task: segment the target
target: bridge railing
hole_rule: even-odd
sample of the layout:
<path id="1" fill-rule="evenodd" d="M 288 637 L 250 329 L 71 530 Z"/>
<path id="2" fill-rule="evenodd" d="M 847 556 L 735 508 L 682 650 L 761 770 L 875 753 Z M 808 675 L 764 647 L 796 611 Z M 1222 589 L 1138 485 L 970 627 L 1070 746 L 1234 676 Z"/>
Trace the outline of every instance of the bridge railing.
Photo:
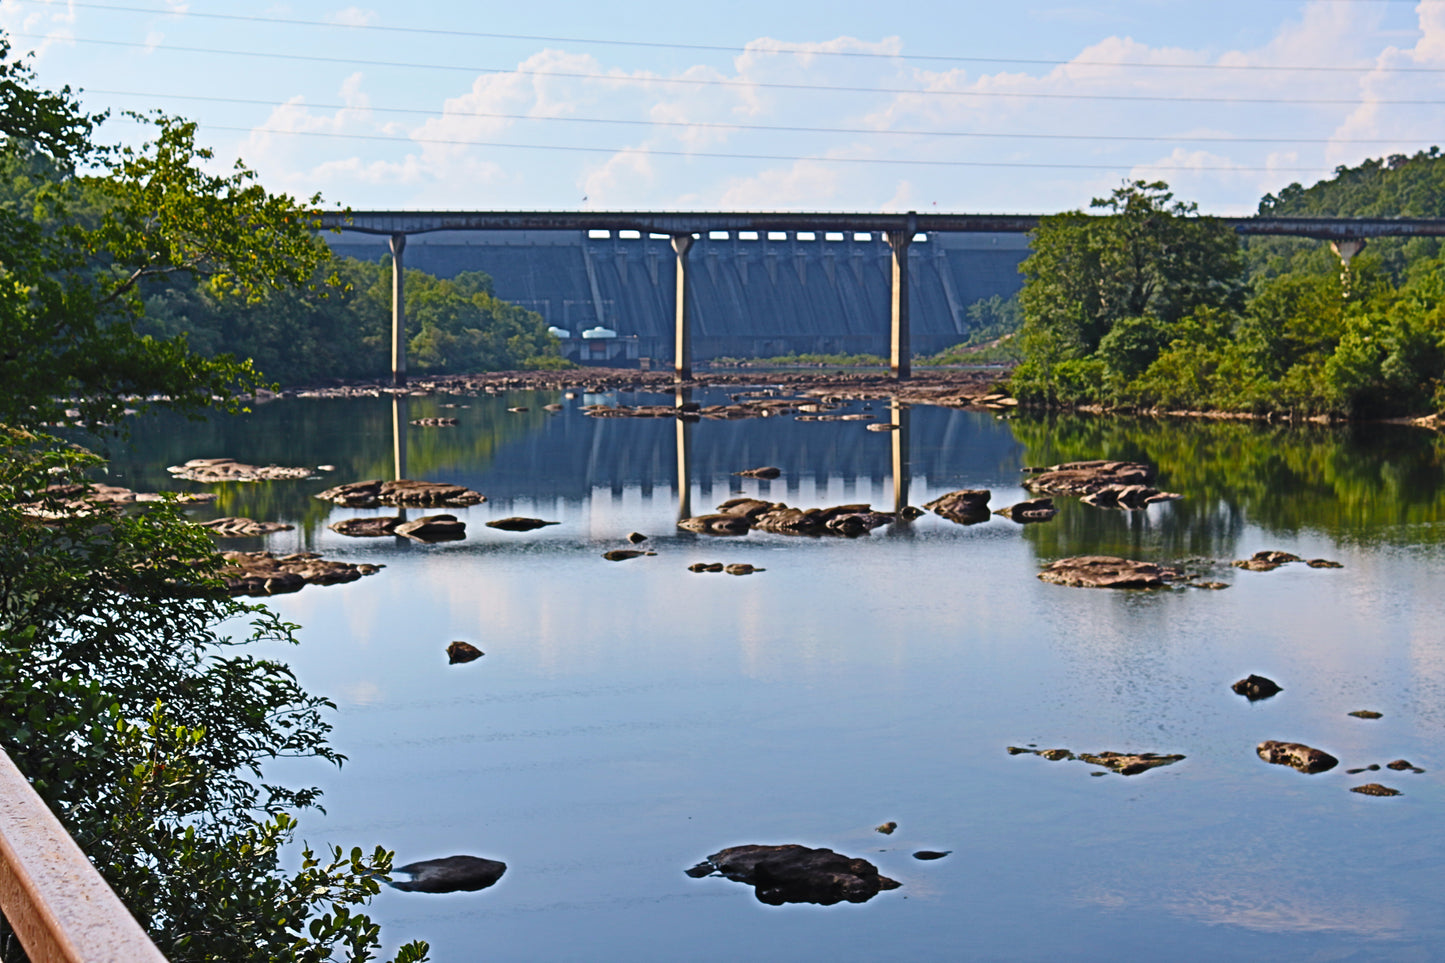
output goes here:
<path id="1" fill-rule="evenodd" d="M 165 958 L 6 754 L 0 750 L 0 907 L 32 963 L 165 963 Z"/>

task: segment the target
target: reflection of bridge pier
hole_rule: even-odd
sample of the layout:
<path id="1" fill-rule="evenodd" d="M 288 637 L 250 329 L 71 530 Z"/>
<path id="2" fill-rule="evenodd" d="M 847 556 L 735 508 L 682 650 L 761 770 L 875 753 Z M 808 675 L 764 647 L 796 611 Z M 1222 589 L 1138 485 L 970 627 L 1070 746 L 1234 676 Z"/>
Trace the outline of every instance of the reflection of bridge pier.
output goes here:
<path id="1" fill-rule="evenodd" d="M 901 514 L 908 506 L 911 475 L 910 454 L 910 408 L 896 399 L 890 399 L 890 420 L 895 429 L 891 433 L 892 451 L 893 511 L 898 517 L 897 522 L 907 522 Z"/>
<path id="2" fill-rule="evenodd" d="M 678 521 L 691 517 L 692 434 L 697 419 L 680 416 L 675 417 L 677 471 L 678 487 Z M 676 407 L 680 409 L 690 402 L 692 393 L 689 388 L 676 388 L 675 399 Z M 679 253 L 679 261 L 684 256 Z"/>

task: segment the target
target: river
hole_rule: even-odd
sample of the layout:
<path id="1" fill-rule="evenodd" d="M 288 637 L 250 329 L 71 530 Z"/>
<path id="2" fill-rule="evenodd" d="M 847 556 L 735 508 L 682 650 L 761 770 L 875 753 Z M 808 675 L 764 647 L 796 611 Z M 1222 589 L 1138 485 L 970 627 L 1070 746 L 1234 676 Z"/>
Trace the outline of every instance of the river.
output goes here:
<path id="1" fill-rule="evenodd" d="M 389 944 L 424 937 L 440 960 L 1427 960 L 1445 947 L 1445 913 L 1439 893 L 1445 733 L 1445 440 L 1422 430 L 1378 424 L 1339 428 L 1033 417 L 922 407 L 908 409 L 903 479 L 894 473 L 894 436 L 853 421 L 703 421 L 690 426 L 689 510 L 699 514 L 739 492 L 803 507 L 861 501 L 888 510 L 901 480 L 914 506 L 955 488 L 991 488 L 994 508 L 1024 499 L 1021 468 L 1080 458 L 1142 459 L 1158 467 L 1158 485 L 1185 497 L 1135 513 L 1099 509 L 1064 498 L 1053 521 L 1023 526 L 1000 517 L 965 527 L 932 514 L 857 537 L 707 536 L 678 531 L 678 429 L 671 419 L 594 419 L 579 410 L 589 401 L 662 402 L 657 396 L 574 397 L 545 393 L 411 399 L 402 418 L 456 417 L 460 424 L 406 432 L 407 475 L 473 486 L 487 502 L 454 512 L 469 524 L 466 540 L 437 544 L 341 537 L 326 525 L 357 513 L 312 498 L 321 488 L 395 471 L 390 399 L 291 399 L 258 406 L 251 414 L 190 424 L 160 411 L 136 420 L 129 443 L 113 445 L 110 481 L 141 489 L 217 490 L 219 502 L 196 513 L 292 522 L 296 530 L 227 544 L 385 564 L 375 576 L 271 599 L 303 641 L 284 653 L 306 686 L 337 701 L 333 742 L 350 759 L 342 769 L 287 762 L 273 776 L 324 786 L 326 812 L 301 815 L 305 841 L 394 848 L 399 863 L 466 852 L 507 862 L 506 876 L 483 892 L 431 895 L 384 890 L 372 907 Z M 741 883 L 683 874 L 711 852 L 743 843 L 805 843 L 868 859 L 902 886 L 862 904 L 765 906 Z M 1102 553 L 1188 564 L 1229 588 L 1121 592 L 1046 585 L 1035 574 L 1056 557 Z M 214 486 L 171 483 L 164 466 L 215 455 L 249 462 L 335 466 L 319 480 Z M 1183 762 L 1128 777 L 1006 750 L 1026 747 L 1184 754 Z M 1254 748 L 1267 738 L 1309 743 L 1341 758 L 1337 769 L 1312 776 L 1262 762 Z M 1264 548 L 1339 561 L 1343 568 L 1244 572 L 1228 564 Z M 1252 672 L 1277 680 L 1281 695 L 1250 704 L 1229 686 Z M 559 522 L 529 533 L 497 532 L 482 523 L 515 514 Z M 688 571 L 693 562 L 748 562 L 765 570 L 745 577 Z M 447 665 L 448 642 L 468 640 L 487 654 L 471 664 Z M 655 555 L 605 561 L 635 531 Z M 1426 772 L 1344 772 L 1404 757 Z M 1348 791 L 1372 780 L 1402 791 L 1388 799 Z M 762 464 L 783 470 L 772 482 L 732 474 Z M 888 419 L 886 402 L 845 409 Z"/>

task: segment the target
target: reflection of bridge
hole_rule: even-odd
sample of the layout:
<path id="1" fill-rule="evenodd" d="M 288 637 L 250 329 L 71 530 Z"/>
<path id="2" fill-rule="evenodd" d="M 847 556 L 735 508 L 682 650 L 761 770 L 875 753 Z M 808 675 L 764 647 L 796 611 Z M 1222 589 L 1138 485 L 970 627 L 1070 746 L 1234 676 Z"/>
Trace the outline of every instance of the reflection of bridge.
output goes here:
<path id="1" fill-rule="evenodd" d="M 439 231 L 531 231 L 632 232 L 669 238 L 674 255 L 674 371 L 677 382 L 690 381 L 692 354 L 688 254 L 699 234 L 712 237 L 734 233 L 815 232 L 842 237 L 849 232 L 877 233 L 884 238 L 891 252 L 890 305 L 890 359 L 894 377 L 907 379 L 911 368 L 909 249 L 917 237 L 935 233 L 1027 233 L 1038 225 L 1038 216 L 1013 215 L 814 213 L 480 212 L 371 212 L 324 213 L 319 227 L 388 237 L 393 257 L 393 378 L 398 385 L 406 381 L 404 328 L 403 255 L 408 236 Z M 1218 218 L 1243 235 L 1283 235 L 1329 240 L 1347 265 L 1368 238 L 1391 236 L 1445 236 L 1445 219 L 1333 218 Z"/>

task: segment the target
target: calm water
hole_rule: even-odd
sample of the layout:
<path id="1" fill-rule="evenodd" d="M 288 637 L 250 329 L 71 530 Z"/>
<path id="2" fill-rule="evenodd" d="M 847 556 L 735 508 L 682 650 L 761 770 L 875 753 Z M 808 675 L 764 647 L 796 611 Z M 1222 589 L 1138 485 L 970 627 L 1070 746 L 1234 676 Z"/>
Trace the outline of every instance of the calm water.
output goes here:
<path id="1" fill-rule="evenodd" d="M 243 417 L 194 425 L 155 415 L 137 424 L 131 449 L 114 452 L 113 481 L 151 489 L 169 484 L 162 467 L 196 456 L 338 467 L 323 481 L 224 487 L 214 512 L 295 522 L 298 530 L 230 544 L 385 563 L 379 575 L 274 599 L 276 609 L 304 627 L 291 659 L 305 685 L 339 703 L 333 742 L 351 758 L 342 771 L 299 763 L 276 773 L 325 786 L 327 813 L 302 816 L 306 841 L 394 848 L 399 863 L 465 852 L 506 861 L 507 875 L 489 891 L 441 896 L 385 891 L 372 907 L 390 941 L 425 937 L 439 960 L 1433 960 L 1445 951 L 1445 912 L 1439 890 L 1445 806 L 1445 561 L 1445 442 L 1425 432 L 1381 426 L 1344 430 L 1029 420 L 917 407 L 908 413 L 908 496 L 915 505 L 958 487 L 990 487 L 995 508 L 1022 499 L 1020 467 L 1088 456 L 1148 459 L 1183 500 L 1130 515 L 1063 501 L 1055 521 L 1023 527 L 1001 518 L 967 528 L 933 516 L 856 539 L 752 535 L 723 539 L 678 532 L 677 429 L 672 421 L 588 419 L 577 410 L 540 412 L 556 395 L 411 400 L 407 417 L 458 416 L 459 428 L 410 429 L 406 473 L 476 487 L 489 501 L 465 511 L 468 539 L 440 545 L 339 537 L 325 526 L 352 513 L 309 497 L 330 484 L 392 473 L 391 401 L 278 401 Z M 893 437 L 852 422 L 803 423 L 787 417 L 692 426 L 690 508 L 700 514 L 739 491 L 798 506 L 894 501 Z M 727 845 L 794 841 L 868 858 L 904 886 L 862 905 L 769 907 L 739 883 L 685 877 L 683 870 Z M 1102 552 L 1155 560 L 1192 558 L 1231 588 L 1121 594 L 1044 585 L 1034 573 L 1057 556 Z M 1134 777 L 1090 777 L 1093 767 L 1004 752 L 1024 745 L 1186 754 L 1185 762 Z M 1340 768 L 1312 777 L 1259 761 L 1253 749 L 1263 739 L 1301 740 L 1341 757 Z M 1226 564 L 1262 548 L 1337 559 L 1343 570 L 1234 571 Z M 1286 691 L 1252 706 L 1228 686 L 1251 671 L 1273 677 Z M 528 514 L 562 523 L 524 535 L 491 530 L 483 521 Z M 745 578 L 687 572 L 692 561 L 750 562 L 767 570 Z M 613 564 L 600 556 L 640 531 L 657 555 Z M 1403 757 L 1428 771 L 1347 776 L 1344 769 Z M 450 640 L 472 641 L 487 655 L 471 665 L 447 666 Z M 768 463 L 784 469 L 777 482 L 741 480 L 730 473 Z M 1384 800 L 1346 791 L 1373 779 L 1405 792 Z M 917 849 L 952 850 L 936 863 L 911 858 Z M 1377 722 L 1348 717 L 1357 708 L 1384 712 Z"/>

